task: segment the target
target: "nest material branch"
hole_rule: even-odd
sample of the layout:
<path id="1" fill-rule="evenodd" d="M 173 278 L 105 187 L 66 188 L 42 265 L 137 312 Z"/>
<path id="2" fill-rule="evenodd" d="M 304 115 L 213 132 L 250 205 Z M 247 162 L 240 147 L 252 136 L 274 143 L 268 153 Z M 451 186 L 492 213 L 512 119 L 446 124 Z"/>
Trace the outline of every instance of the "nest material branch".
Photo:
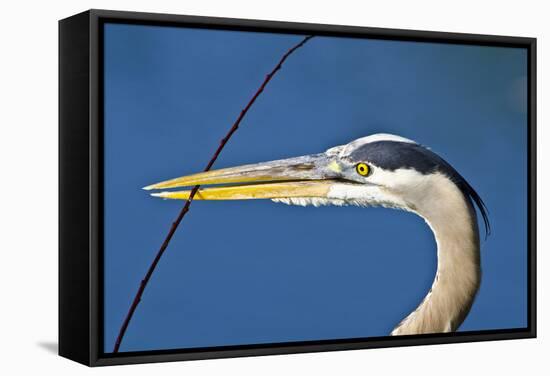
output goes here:
<path id="1" fill-rule="evenodd" d="M 176 218 L 173 222 L 156 255 L 141 282 L 130 307 L 121 326 L 114 346 L 113 353 L 118 353 L 123 339 L 132 318 L 141 300 L 144 291 L 160 260 L 182 220 L 188 212 L 191 204 L 200 186 L 198 185 L 193 187 L 187 200 Z M 311 39 L 313 35 L 306 37 L 300 42 L 288 50 L 281 58 L 277 64 L 269 74 L 267 74 L 263 82 L 244 108 L 241 111 L 239 115 L 225 136 L 221 139 L 218 147 L 203 171 L 209 171 L 214 164 L 223 149 L 229 140 L 238 128 L 241 122 L 251 107 L 273 77 L 281 68 L 289 56 Z"/>

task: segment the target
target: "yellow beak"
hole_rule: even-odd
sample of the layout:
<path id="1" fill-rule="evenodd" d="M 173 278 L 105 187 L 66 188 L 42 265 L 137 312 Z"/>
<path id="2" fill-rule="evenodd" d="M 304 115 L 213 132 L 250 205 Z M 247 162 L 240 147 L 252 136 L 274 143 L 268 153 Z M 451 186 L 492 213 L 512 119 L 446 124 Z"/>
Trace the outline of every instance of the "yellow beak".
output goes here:
<path id="1" fill-rule="evenodd" d="M 274 183 L 256 184 L 237 186 L 215 187 L 213 188 L 199 189 L 194 198 L 196 200 L 235 200 L 258 199 L 288 198 L 293 197 L 326 197 L 330 188 L 331 183 L 327 181 L 313 181 L 309 182 L 294 182 Z M 185 200 L 189 198 L 190 190 L 182 191 L 167 191 L 151 194 L 151 196 L 169 199 L 180 199 Z"/>
<path id="2" fill-rule="evenodd" d="M 230 184 L 226 185 L 199 189 L 194 198 L 196 200 L 229 200 L 266 199 L 300 197 L 309 197 L 326 198 L 335 178 L 334 171 L 326 167 L 330 162 L 325 154 L 313 155 L 223 169 L 189 175 L 151 185 L 143 188 L 147 190 L 167 189 L 181 187 L 190 187 L 198 185 L 207 185 Z M 165 191 L 150 194 L 153 196 L 168 199 L 180 199 L 185 200 L 189 198 L 191 190 Z"/>

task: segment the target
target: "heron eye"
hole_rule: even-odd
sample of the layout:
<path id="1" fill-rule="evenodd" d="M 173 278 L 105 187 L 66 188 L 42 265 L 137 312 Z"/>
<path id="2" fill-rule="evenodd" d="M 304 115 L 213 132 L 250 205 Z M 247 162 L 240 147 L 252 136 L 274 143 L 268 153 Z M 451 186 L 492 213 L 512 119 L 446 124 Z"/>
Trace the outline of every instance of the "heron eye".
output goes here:
<path id="1" fill-rule="evenodd" d="M 366 176 L 369 174 L 370 170 L 369 166 L 365 163 L 358 163 L 356 166 L 356 170 L 358 174 L 362 176 Z"/>

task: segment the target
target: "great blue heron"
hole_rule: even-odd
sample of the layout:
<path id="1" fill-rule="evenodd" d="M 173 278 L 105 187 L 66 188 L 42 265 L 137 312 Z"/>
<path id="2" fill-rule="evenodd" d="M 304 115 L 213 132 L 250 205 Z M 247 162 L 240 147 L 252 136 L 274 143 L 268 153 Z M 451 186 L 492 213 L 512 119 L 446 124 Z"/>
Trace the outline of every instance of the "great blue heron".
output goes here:
<path id="1" fill-rule="evenodd" d="M 413 141 L 399 136 L 384 134 L 376 134 L 328 149 L 323 153 L 198 173 L 147 186 L 146 190 L 218 184 L 227 185 L 200 189 L 194 200 L 220 200 L 267 199 L 292 205 L 334 205 L 383 206 L 413 212 L 424 219 L 433 232 L 437 245 L 437 271 L 430 290 L 417 308 L 400 322 L 390 335 L 400 335 L 450 332 L 456 330 L 467 316 L 480 285 L 481 274 L 480 261 L 480 243 L 475 204 L 482 215 L 487 234 L 489 230 L 488 216 L 483 201 L 469 183 L 449 164 L 433 152 Z M 156 197 L 171 199 L 188 199 L 191 190 L 151 193 Z"/>

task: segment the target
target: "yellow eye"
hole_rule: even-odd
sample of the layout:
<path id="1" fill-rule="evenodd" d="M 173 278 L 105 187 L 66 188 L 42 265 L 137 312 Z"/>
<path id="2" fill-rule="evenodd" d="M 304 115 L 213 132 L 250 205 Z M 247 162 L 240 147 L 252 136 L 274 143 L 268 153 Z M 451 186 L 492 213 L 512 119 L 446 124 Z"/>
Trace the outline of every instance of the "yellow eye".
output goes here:
<path id="1" fill-rule="evenodd" d="M 370 170 L 369 166 L 365 163 L 358 163 L 356 166 L 356 170 L 358 174 L 362 176 L 366 176 L 369 174 Z"/>

